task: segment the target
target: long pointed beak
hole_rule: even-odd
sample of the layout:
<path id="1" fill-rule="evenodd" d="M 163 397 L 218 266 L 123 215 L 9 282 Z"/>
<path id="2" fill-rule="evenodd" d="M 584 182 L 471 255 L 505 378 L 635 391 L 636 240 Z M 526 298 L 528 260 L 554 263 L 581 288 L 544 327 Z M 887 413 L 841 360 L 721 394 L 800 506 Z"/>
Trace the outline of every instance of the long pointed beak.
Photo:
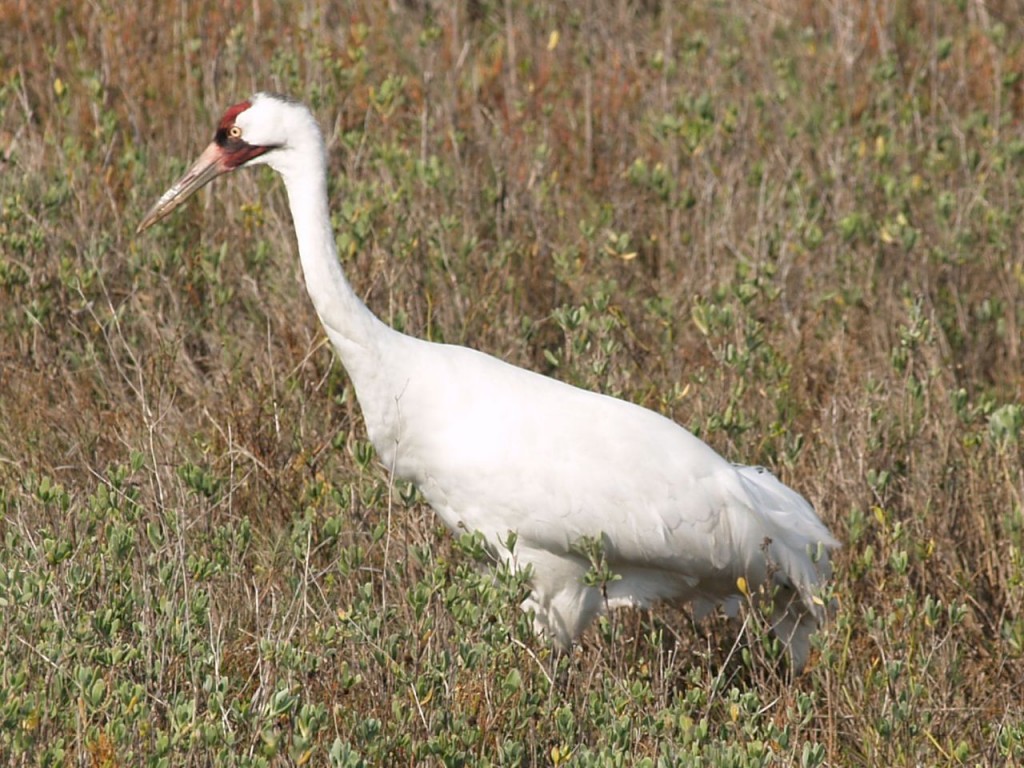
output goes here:
<path id="1" fill-rule="evenodd" d="M 164 193 L 146 215 L 136 230 L 137 235 L 175 210 L 197 191 L 216 177 L 232 169 L 224 161 L 224 151 L 215 141 L 207 147 L 188 171 Z"/>

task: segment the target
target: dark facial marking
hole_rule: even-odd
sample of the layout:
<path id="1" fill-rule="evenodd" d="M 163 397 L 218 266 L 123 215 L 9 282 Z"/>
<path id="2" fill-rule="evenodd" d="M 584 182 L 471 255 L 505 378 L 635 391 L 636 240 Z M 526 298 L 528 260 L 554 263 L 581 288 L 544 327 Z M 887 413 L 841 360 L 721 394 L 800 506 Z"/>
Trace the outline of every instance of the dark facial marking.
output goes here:
<path id="1" fill-rule="evenodd" d="M 215 140 L 218 145 L 224 149 L 230 151 L 245 145 L 245 142 L 240 138 L 232 138 L 229 133 L 235 122 L 238 115 L 251 107 L 250 101 L 245 101 L 228 108 L 220 120 L 215 136 Z"/>
<path id="2" fill-rule="evenodd" d="M 231 137 L 230 132 L 235 123 L 237 116 L 252 106 L 251 102 L 247 100 L 230 107 L 226 110 L 219 123 L 215 136 L 215 141 L 223 150 L 223 164 L 228 168 L 236 168 L 271 149 L 271 147 L 256 146 L 248 144 L 240 137 Z"/>
<path id="3" fill-rule="evenodd" d="M 218 125 L 217 133 L 218 137 L 223 133 L 226 136 L 227 131 L 234 123 L 238 115 L 251 107 L 252 103 L 247 100 L 229 107 L 225 112 Z"/>

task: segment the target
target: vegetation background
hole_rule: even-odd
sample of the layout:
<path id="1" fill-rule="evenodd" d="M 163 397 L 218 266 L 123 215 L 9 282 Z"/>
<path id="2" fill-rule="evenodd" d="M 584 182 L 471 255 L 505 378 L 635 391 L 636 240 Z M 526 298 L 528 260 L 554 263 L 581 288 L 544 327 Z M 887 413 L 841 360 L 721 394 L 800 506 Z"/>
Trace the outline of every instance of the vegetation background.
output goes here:
<path id="1" fill-rule="evenodd" d="M 907 765 L 1024 764 L 1024 299 L 1024 40 L 1020 0 L 601 2 L 252 2 L 0 0 L 0 763 L 16 766 L 337 765 Z M 717 619 L 696 626 L 683 609 L 617 614 L 593 630 L 571 658 L 553 659 L 515 606 L 527 587 L 519 576 L 478 570 L 479 541 L 448 536 L 411 488 L 391 485 L 369 449 L 352 392 L 304 294 L 282 187 L 269 171 L 234 174 L 143 238 L 132 234 L 143 213 L 208 141 L 222 109 L 263 88 L 310 102 L 327 132 L 338 248 L 353 283 L 378 315 L 413 334 L 477 347 L 529 368 L 643 404 L 680 421 L 733 460 L 767 464 L 808 497 L 845 544 L 836 561 L 836 611 L 805 674 L 792 677 L 753 609 L 738 623 Z"/>

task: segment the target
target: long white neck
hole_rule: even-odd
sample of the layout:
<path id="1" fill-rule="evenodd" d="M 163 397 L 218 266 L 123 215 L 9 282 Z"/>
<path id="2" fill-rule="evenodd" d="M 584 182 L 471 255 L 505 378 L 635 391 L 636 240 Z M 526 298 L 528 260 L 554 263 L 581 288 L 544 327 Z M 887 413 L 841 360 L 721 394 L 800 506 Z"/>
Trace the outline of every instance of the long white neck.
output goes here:
<path id="1" fill-rule="evenodd" d="M 338 259 L 328 206 L 325 147 L 318 129 L 310 116 L 307 124 L 294 131 L 288 150 L 270 163 L 282 176 L 286 187 L 307 291 L 320 318 L 343 362 L 358 387 L 359 368 L 374 358 L 380 345 L 398 334 L 375 317 L 353 290 L 344 273 Z"/>
<path id="2" fill-rule="evenodd" d="M 266 156 L 268 164 L 282 175 L 287 190 L 306 287 L 321 321 L 353 384 L 369 435 L 381 459 L 386 465 L 397 469 L 396 456 L 402 433 L 402 417 L 399 401 L 408 384 L 410 358 L 409 349 L 418 343 L 379 321 L 356 294 L 346 278 L 338 259 L 328 205 L 325 145 L 313 116 L 304 108 L 293 108 L 283 114 L 285 141 Z"/>

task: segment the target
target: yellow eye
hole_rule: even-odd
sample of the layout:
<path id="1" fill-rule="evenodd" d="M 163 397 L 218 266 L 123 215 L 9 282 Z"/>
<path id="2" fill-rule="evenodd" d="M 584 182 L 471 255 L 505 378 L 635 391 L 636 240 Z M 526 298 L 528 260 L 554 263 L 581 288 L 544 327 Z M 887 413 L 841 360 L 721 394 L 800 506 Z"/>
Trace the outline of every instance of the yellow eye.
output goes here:
<path id="1" fill-rule="evenodd" d="M 232 125 L 228 131 L 228 136 L 233 139 L 241 138 L 242 132 L 241 128 L 236 125 Z"/>

